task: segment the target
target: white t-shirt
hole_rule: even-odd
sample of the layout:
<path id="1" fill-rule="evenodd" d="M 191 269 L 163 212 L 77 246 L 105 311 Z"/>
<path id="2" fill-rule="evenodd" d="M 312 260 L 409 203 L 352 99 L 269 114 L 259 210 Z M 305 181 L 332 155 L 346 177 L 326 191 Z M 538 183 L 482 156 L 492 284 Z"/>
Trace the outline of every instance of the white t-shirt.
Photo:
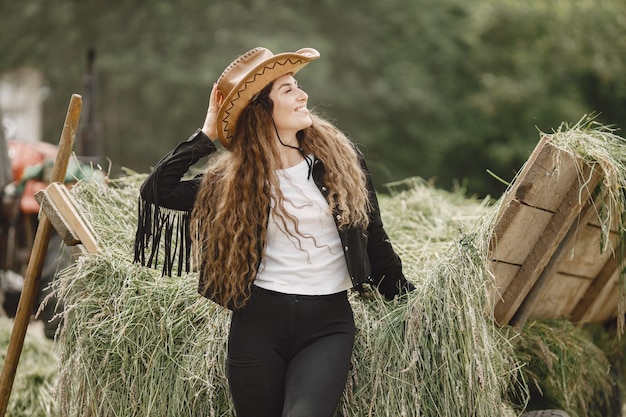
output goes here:
<path id="1" fill-rule="evenodd" d="M 267 244 L 255 282 L 259 287 L 283 293 L 307 295 L 324 295 L 337 293 L 352 287 L 339 235 L 327 202 L 311 178 L 307 179 L 308 166 L 305 160 L 298 165 L 279 171 L 280 187 L 284 197 L 285 210 L 298 219 L 298 235 L 295 224 L 288 219 L 283 220 L 271 214 L 268 224 L 267 235 Z"/>

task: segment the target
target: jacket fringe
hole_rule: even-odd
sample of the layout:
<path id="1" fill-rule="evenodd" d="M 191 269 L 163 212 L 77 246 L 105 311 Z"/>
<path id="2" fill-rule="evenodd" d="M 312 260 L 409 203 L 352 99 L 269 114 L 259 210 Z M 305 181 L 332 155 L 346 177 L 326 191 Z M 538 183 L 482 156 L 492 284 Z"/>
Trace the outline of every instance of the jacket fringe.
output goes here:
<path id="1" fill-rule="evenodd" d="M 191 214 L 189 211 L 183 211 L 168 209 L 146 201 L 139 196 L 138 203 L 138 225 L 135 238 L 134 251 L 134 262 L 139 263 L 143 266 L 151 267 L 156 269 L 162 264 L 162 275 L 171 276 L 175 267 L 178 276 L 191 270 L 190 256 L 191 252 L 191 240 L 189 232 L 189 226 Z M 163 261 L 159 260 L 163 251 Z"/>
<path id="2" fill-rule="evenodd" d="M 215 144 L 198 128 L 187 140 L 178 144 L 176 148 L 164 156 L 157 164 L 141 186 L 138 200 L 137 227 L 134 248 L 134 262 L 157 269 L 161 266 L 163 275 L 171 276 L 174 271 L 179 276 L 184 272 L 190 272 L 194 262 L 191 261 L 192 241 L 190 234 L 190 225 L 193 202 L 193 191 L 190 187 L 199 187 L 202 175 L 198 175 L 190 180 L 183 199 L 170 195 L 160 198 L 159 193 L 164 188 L 175 187 L 185 172 L 201 158 L 216 151 Z M 164 175 L 163 170 L 169 171 Z"/>

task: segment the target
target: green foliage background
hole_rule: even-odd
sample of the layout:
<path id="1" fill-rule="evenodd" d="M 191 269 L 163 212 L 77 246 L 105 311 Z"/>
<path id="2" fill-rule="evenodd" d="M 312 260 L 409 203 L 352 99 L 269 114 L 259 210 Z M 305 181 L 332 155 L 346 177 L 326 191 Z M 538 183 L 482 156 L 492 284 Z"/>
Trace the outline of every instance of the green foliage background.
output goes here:
<path id="1" fill-rule="evenodd" d="M 112 160 L 113 172 L 124 166 L 143 173 L 178 141 L 183 140 L 203 122 L 211 84 L 230 61 L 259 44 L 279 53 L 310 45 L 321 51 L 322 58 L 300 73 L 298 78 L 310 96 L 310 103 L 326 114 L 362 146 L 377 184 L 416 175 L 435 180 L 438 187 L 450 188 L 457 179 L 473 194 L 499 196 L 506 186 L 487 173 L 487 169 L 509 181 L 527 158 L 539 139 L 539 131 L 551 132 L 563 122 L 574 123 L 587 113 L 599 113 L 598 121 L 620 128 L 624 125 L 626 98 L 626 3 L 620 0 L 300 0 L 280 1 L 258 0 L 154 0 L 149 2 L 77 0 L 0 1 L 0 72 L 31 65 L 42 70 L 50 91 L 44 105 L 44 138 L 57 143 L 71 94 L 83 94 L 86 50 L 96 49 L 97 103 L 97 131 L 104 143 L 104 157 Z"/>

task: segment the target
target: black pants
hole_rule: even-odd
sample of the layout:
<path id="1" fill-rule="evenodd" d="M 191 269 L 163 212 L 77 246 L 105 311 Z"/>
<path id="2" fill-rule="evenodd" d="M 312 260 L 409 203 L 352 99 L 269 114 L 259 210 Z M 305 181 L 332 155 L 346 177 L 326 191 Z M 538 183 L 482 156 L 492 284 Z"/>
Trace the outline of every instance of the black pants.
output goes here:
<path id="1" fill-rule="evenodd" d="M 345 291 L 337 294 L 322 296 L 289 295 L 266 290 L 253 286 L 252 298 L 244 309 L 233 313 L 228 346 L 227 374 L 237 417 L 332 417 L 344 390 L 350 365 L 355 330 L 352 310 Z"/>

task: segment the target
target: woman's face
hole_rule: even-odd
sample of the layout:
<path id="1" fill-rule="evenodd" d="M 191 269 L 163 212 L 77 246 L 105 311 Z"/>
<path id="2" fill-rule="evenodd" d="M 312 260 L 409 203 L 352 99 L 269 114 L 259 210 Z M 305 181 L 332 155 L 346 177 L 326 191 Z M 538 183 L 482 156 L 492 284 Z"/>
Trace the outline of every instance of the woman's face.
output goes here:
<path id="1" fill-rule="evenodd" d="M 294 77 L 290 74 L 286 74 L 276 79 L 273 83 L 269 96 L 273 104 L 272 115 L 277 128 L 281 136 L 286 138 L 289 135 L 294 135 L 299 131 L 311 126 L 312 122 L 307 105 L 308 96 L 299 86 Z"/>

